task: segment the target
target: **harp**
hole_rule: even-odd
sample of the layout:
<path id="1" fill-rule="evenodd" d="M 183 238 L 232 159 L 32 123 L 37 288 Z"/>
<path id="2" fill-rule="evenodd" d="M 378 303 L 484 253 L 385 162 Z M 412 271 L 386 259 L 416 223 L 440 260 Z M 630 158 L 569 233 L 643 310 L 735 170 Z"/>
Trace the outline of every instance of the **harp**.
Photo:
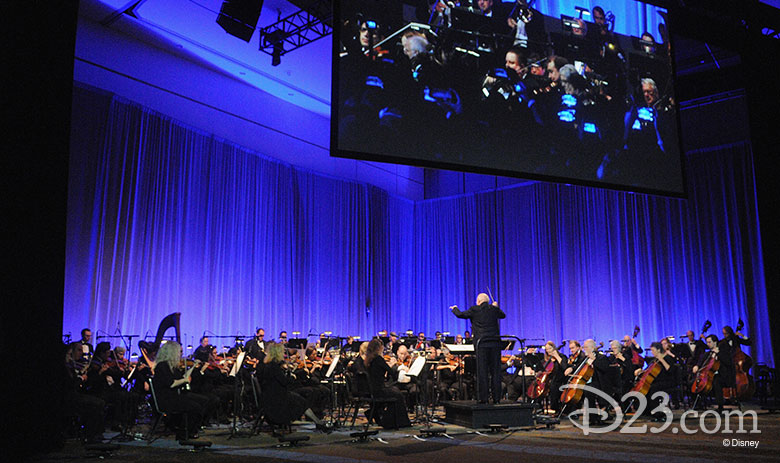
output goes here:
<path id="1" fill-rule="evenodd" d="M 138 341 L 139 348 L 149 364 L 152 365 L 150 362 L 149 355 L 157 352 L 162 342 L 165 333 L 172 327 L 175 329 L 175 341 L 181 345 L 180 324 L 181 312 L 176 312 L 170 314 L 163 318 L 158 327 L 154 343 L 149 343 L 144 340 Z"/>

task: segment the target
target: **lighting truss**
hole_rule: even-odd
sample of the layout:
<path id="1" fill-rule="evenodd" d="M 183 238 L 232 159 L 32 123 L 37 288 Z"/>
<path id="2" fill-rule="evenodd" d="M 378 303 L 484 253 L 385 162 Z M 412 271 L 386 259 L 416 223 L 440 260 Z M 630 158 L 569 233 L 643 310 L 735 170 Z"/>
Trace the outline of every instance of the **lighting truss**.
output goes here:
<path id="1" fill-rule="evenodd" d="M 332 0 L 313 0 L 306 9 L 302 9 L 260 30 L 260 39 L 259 50 L 271 56 L 281 56 L 287 53 L 328 35 L 332 34 Z"/>

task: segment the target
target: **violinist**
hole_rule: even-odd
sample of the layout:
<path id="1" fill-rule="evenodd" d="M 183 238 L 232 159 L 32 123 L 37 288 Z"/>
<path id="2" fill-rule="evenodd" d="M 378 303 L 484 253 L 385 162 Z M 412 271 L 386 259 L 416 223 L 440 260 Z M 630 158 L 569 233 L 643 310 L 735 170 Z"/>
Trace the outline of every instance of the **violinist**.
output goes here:
<path id="1" fill-rule="evenodd" d="M 650 401 L 644 413 L 649 413 L 660 405 L 662 401 L 661 397 L 652 398 L 654 394 L 659 391 L 669 393 L 676 387 L 675 372 L 676 365 L 667 356 L 661 342 L 653 342 L 650 347 L 654 362 L 660 365 L 659 373 L 654 378 L 646 395 Z M 661 421 L 666 417 L 660 412 L 653 416 L 653 421 Z M 634 373 L 638 378 L 645 371 L 641 368 L 637 368 Z"/>
<path id="2" fill-rule="evenodd" d="M 87 376 L 81 373 L 83 367 L 80 361 L 84 354 L 82 344 L 78 341 L 64 346 L 65 350 L 63 369 L 67 370 L 57 377 L 63 378 L 64 404 L 66 413 L 78 416 L 83 424 L 86 433 L 87 443 L 97 443 L 102 442 L 104 429 L 104 417 L 105 401 L 93 395 L 86 394 L 82 386 Z"/>
<path id="3" fill-rule="evenodd" d="M 407 405 L 411 410 L 416 402 L 419 390 L 417 385 L 412 381 L 412 377 L 408 376 L 412 360 L 407 347 L 404 345 L 399 346 L 396 356 L 390 356 L 388 364 L 395 374 L 397 378 L 395 384 L 399 390 L 407 392 Z"/>
<path id="4" fill-rule="evenodd" d="M 260 378 L 263 392 L 262 397 L 264 412 L 269 420 L 275 424 L 286 425 L 304 415 L 316 424 L 317 429 L 328 432 L 327 428 L 313 409 L 313 405 L 304 397 L 296 391 L 291 390 L 291 379 L 283 372 L 282 365 L 284 358 L 284 346 L 276 343 L 269 343 L 267 347 L 267 355 L 263 358 L 264 365 L 260 372 Z"/>
<path id="5" fill-rule="evenodd" d="M 230 369 L 226 362 L 217 355 L 217 349 L 213 346 L 208 346 L 208 352 L 206 360 L 198 367 L 193 370 L 191 386 L 192 392 L 208 397 L 209 401 L 204 411 L 207 415 L 211 414 L 211 416 L 206 416 L 206 420 L 211 418 L 222 423 L 227 423 L 227 415 L 229 402 L 233 399 L 234 387 L 229 384 L 228 374 Z"/>
<path id="6" fill-rule="evenodd" d="M 287 331 L 282 330 L 279 334 L 279 340 L 278 342 L 282 344 L 284 346 L 286 346 L 288 341 L 288 335 Z"/>
<path id="7" fill-rule="evenodd" d="M 515 402 L 525 393 L 524 386 L 528 386 L 533 380 L 533 370 L 526 365 L 524 365 L 522 356 L 510 355 L 502 365 L 502 380 L 508 400 Z M 525 355 L 530 355 L 536 353 L 536 348 L 529 348 Z"/>
<path id="8" fill-rule="evenodd" d="M 132 417 L 133 395 L 121 387 L 121 374 L 117 369 L 117 362 L 110 358 L 112 353 L 109 342 L 101 342 L 96 346 L 91 364 L 87 371 L 87 379 L 84 387 L 88 393 L 104 400 L 109 407 L 110 414 L 108 418 L 112 431 L 123 431 L 129 427 Z"/>
<path id="9" fill-rule="evenodd" d="M 586 355 L 582 350 L 581 345 L 578 341 L 573 339 L 569 341 L 569 346 L 570 352 L 564 373 L 567 376 L 571 375 L 585 359 Z"/>
<path id="10" fill-rule="evenodd" d="M 265 342 L 264 335 L 265 333 L 263 328 L 257 328 L 256 332 L 255 337 L 246 343 L 245 348 L 246 355 L 250 358 L 249 359 L 257 361 L 258 362 L 246 362 L 249 364 L 260 362 L 262 362 L 264 355 Z"/>
<path id="11" fill-rule="evenodd" d="M 425 350 L 427 343 L 426 341 L 424 331 L 423 333 L 422 331 L 418 333 L 417 340 L 415 344 L 414 350 L 419 351 Z"/>
<path id="12" fill-rule="evenodd" d="M 733 362 L 726 340 L 719 341 L 717 335 L 711 334 L 706 337 L 706 343 L 709 350 L 709 353 L 703 357 L 697 365 L 692 368 L 695 375 L 707 362 L 712 356 L 720 362 L 720 366 L 714 374 L 711 392 L 715 397 L 718 413 L 722 412 L 724 403 L 723 388 L 728 387 L 733 387 L 734 369 Z"/>
<path id="13" fill-rule="evenodd" d="M 209 356 L 210 352 L 212 346 L 209 345 L 209 340 L 208 336 L 203 335 L 200 339 L 199 345 L 192 354 L 192 358 L 199 360 L 204 363 L 208 361 Z"/>
<path id="14" fill-rule="evenodd" d="M 382 355 L 383 344 L 381 340 L 374 338 L 368 344 L 364 362 L 368 375 L 368 385 L 372 396 L 377 397 L 394 397 L 396 401 L 388 404 L 384 410 L 380 410 L 380 420 L 382 427 L 393 429 L 407 427 L 411 426 L 404 403 L 403 395 L 397 387 L 393 386 L 388 386 L 384 383 L 387 376 L 391 379 L 395 379 L 395 373 L 388 365 L 385 361 Z"/>
<path id="15" fill-rule="evenodd" d="M 192 393 L 182 393 L 182 389 L 191 382 L 193 370 L 200 362 L 195 362 L 193 366 L 185 370 L 181 368 L 182 355 L 181 345 L 175 342 L 167 342 L 160 347 L 155 362 L 153 385 L 157 401 L 161 409 L 168 412 L 183 413 L 186 417 L 186 430 L 183 423 L 178 423 L 176 427 L 176 440 L 196 439 L 204 416 L 204 406 L 208 402 L 208 398 Z"/>
<path id="16" fill-rule="evenodd" d="M 625 356 L 621 343 L 615 339 L 610 342 L 610 348 L 611 354 L 609 358 L 611 367 L 617 370 L 615 374 L 620 378 L 615 392 L 617 396 L 621 396 L 630 390 L 633 384 L 635 378 L 634 373 L 635 368 L 631 362 L 631 359 Z"/>
<path id="17" fill-rule="evenodd" d="M 457 374 L 461 369 L 461 361 L 455 356 L 444 346 L 442 350 L 443 357 L 435 367 L 438 374 L 438 381 L 437 388 L 440 397 L 444 397 L 447 400 L 457 400 L 465 396 L 464 391 L 459 389 Z"/>

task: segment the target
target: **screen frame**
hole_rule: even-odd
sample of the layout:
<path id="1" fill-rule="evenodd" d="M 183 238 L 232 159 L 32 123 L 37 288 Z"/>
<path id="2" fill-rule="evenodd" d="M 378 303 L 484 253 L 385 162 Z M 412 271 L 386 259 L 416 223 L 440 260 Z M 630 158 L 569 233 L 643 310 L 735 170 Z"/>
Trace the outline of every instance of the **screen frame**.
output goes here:
<path id="1" fill-rule="evenodd" d="M 673 109 L 676 120 L 677 136 L 675 141 L 678 149 L 680 165 L 681 185 L 681 192 L 601 181 L 534 173 L 516 170 L 508 170 L 470 164 L 464 164 L 441 161 L 435 161 L 409 157 L 388 155 L 343 149 L 338 147 L 339 95 L 339 55 L 341 39 L 341 0 L 333 0 L 333 28 L 331 86 L 331 117 L 330 146 L 329 155 L 333 157 L 389 164 L 397 164 L 425 168 L 529 180 L 614 190 L 622 192 L 643 194 L 688 200 L 689 194 L 685 152 L 683 148 L 683 136 L 680 118 L 681 114 L 680 103 L 677 99 L 677 75 L 673 27 L 675 23 L 673 9 L 656 0 L 620 0 L 628 2 L 644 3 L 665 9 L 667 13 L 667 39 L 671 46 L 670 65 L 673 95 L 676 102 Z"/>

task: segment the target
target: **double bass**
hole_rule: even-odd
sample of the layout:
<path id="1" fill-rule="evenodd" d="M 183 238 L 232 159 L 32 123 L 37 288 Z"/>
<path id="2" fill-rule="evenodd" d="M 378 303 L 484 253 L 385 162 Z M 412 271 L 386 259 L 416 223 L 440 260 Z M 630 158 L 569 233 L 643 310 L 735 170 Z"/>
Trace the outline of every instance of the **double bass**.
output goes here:
<path id="1" fill-rule="evenodd" d="M 735 370 L 736 390 L 732 392 L 731 388 L 724 388 L 724 399 L 735 398 L 738 400 L 748 400 L 755 394 L 755 385 L 754 378 L 748 373 L 752 366 L 753 362 L 751 357 L 743 352 L 740 344 L 736 343 L 732 348 L 732 356 Z M 744 327 L 743 319 L 739 319 L 735 332 L 740 332 Z"/>

